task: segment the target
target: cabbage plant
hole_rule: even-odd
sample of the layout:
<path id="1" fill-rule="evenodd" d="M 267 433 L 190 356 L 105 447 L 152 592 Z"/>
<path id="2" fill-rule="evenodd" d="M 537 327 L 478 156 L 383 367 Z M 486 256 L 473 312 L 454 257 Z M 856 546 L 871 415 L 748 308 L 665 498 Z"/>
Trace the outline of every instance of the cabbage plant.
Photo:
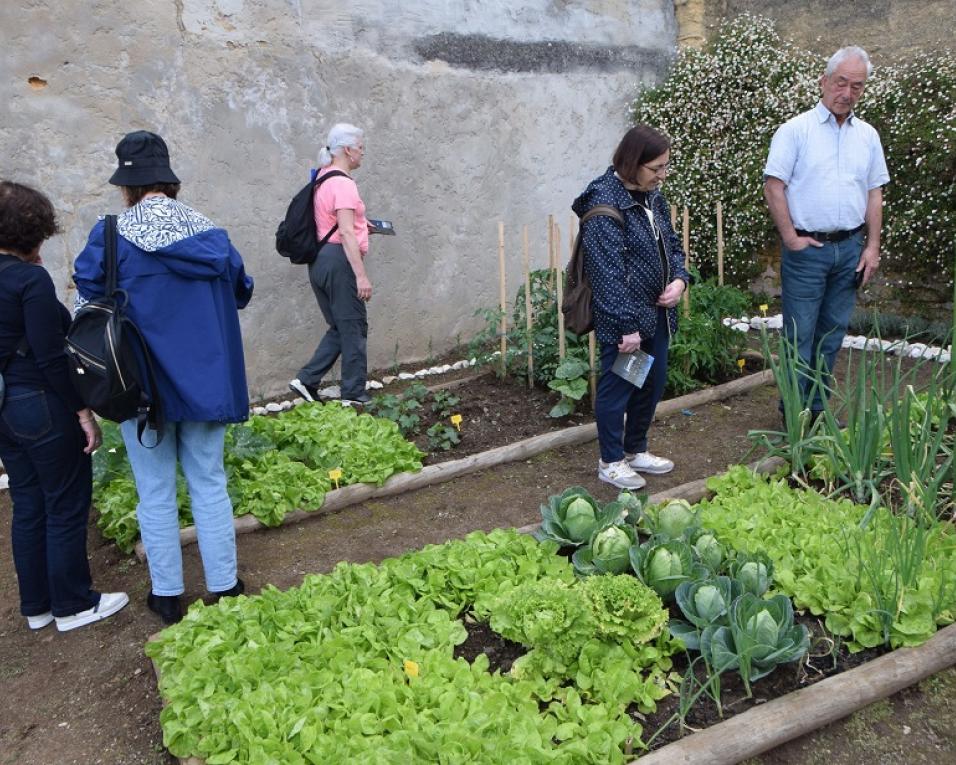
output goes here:
<path id="1" fill-rule="evenodd" d="M 786 595 L 781 594 L 768 599 L 761 599 L 747 591 L 734 600 L 729 611 L 728 626 L 706 627 L 700 635 L 700 651 L 708 664 L 720 672 L 734 668 L 738 669 L 748 696 L 752 696 L 751 683 L 771 673 L 778 665 L 798 660 L 809 651 L 809 636 L 806 626 L 794 624 L 792 603 Z"/>
<path id="2" fill-rule="evenodd" d="M 575 551 L 572 557 L 572 562 L 577 573 L 583 576 L 597 574 L 619 574 L 627 571 L 630 563 L 629 550 L 637 543 L 637 536 L 634 527 L 612 523 L 593 532 L 588 545 Z"/>
<path id="3" fill-rule="evenodd" d="M 719 543 L 711 530 L 702 528 L 693 528 L 685 531 L 685 536 L 691 544 L 695 558 L 702 564 L 707 567 L 712 574 L 718 574 L 726 556 L 724 547 Z"/>
<path id="4" fill-rule="evenodd" d="M 579 547 L 589 541 L 595 530 L 604 527 L 620 518 L 621 508 L 615 502 L 603 507 L 581 486 L 567 488 L 562 494 L 550 497 L 547 504 L 540 505 L 542 520 L 540 527 L 533 534 L 538 541 L 552 540 L 566 547 Z"/>
<path id="5" fill-rule="evenodd" d="M 763 596 L 771 586 L 773 571 L 773 563 L 765 553 L 759 552 L 754 554 L 744 553 L 739 553 L 730 566 L 730 575 L 740 583 L 742 592 L 749 592 L 758 597 Z"/>
<path id="6" fill-rule="evenodd" d="M 675 591 L 675 600 L 686 620 L 674 619 L 669 622 L 669 629 L 672 636 L 680 639 L 688 650 L 700 651 L 700 632 L 710 626 L 727 626 L 729 609 L 734 601 L 741 593 L 739 584 L 727 576 L 719 576 L 712 578 L 682 582 Z"/>
<path id="7" fill-rule="evenodd" d="M 689 580 L 706 577 L 709 573 L 706 568 L 695 562 L 691 546 L 685 539 L 669 539 L 662 535 L 655 535 L 639 546 L 632 547 L 629 554 L 631 565 L 638 578 L 660 595 L 665 602 L 673 600 L 674 592 L 681 583 Z"/>
<path id="8" fill-rule="evenodd" d="M 674 539 L 679 538 L 688 530 L 698 525 L 698 514 L 685 499 L 676 499 L 657 506 L 650 506 L 644 509 L 642 526 L 652 535 L 658 534 Z"/>

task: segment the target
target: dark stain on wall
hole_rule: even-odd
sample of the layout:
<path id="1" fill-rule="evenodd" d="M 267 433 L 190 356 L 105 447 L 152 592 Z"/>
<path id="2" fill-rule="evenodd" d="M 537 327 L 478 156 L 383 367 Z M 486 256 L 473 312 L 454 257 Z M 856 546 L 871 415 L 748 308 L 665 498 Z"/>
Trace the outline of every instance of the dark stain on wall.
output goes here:
<path id="1" fill-rule="evenodd" d="M 652 73 L 656 76 L 662 76 L 671 62 L 671 56 L 659 50 L 633 46 L 607 46 L 579 44 L 562 41 L 519 42 L 478 35 L 462 35 L 451 33 L 441 33 L 417 39 L 414 43 L 415 52 L 425 60 L 441 60 L 454 67 L 483 71 L 489 70 L 511 72 L 561 73 L 578 70 L 610 72 L 624 70 Z"/>

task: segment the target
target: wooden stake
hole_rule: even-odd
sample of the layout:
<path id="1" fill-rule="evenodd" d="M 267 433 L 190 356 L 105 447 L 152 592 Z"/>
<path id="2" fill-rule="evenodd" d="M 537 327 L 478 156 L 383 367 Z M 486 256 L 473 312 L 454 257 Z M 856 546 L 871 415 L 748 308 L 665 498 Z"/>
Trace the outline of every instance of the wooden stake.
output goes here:
<path id="1" fill-rule="evenodd" d="M 596 333 L 592 330 L 588 336 L 589 360 L 589 379 L 591 396 L 592 408 L 593 409 L 596 398 L 597 370 L 596 365 Z"/>
<path id="2" fill-rule="evenodd" d="M 553 227 L 555 260 L 555 268 L 554 273 L 556 288 L 557 322 L 558 330 L 558 340 L 559 362 L 564 359 L 566 354 L 565 327 L 564 316 L 561 308 L 563 300 L 563 277 L 560 253 L 561 249 L 560 244 L 560 230 L 556 223 Z"/>
<path id="3" fill-rule="evenodd" d="M 689 212 L 688 206 L 683 206 L 682 227 L 683 247 L 685 254 L 685 270 L 689 268 L 690 259 L 689 254 L 690 235 Z M 685 316 L 690 316 L 690 304 L 689 287 L 684 289 L 683 298 L 683 311 Z"/>
<path id="4" fill-rule="evenodd" d="M 549 291 L 553 294 L 555 287 L 553 279 L 555 260 L 554 243 L 553 236 L 554 222 L 553 215 L 548 214 L 547 223 L 547 240 L 549 276 L 548 277 Z"/>
<path id="5" fill-rule="evenodd" d="M 503 378 L 507 373 L 507 361 L 506 357 L 507 347 L 507 312 L 505 262 L 504 223 L 499 220 L 498 231 L 499 289 L 501 317 L 500 334 L 501 374 Z"/>
<path id="6" fill-rule="evenodd" d="M 718 285 L 723 287 L 724 281 L 724 250 L 723 231 L 722 208 L 722 202 L 718 200 L 716 206 L 717 234 L 717 258 L 718 280 Z"/>
<path id="7" fill-rule="evenodd" d="M 677 209 L 676 205 L 670 205 L 670 212 L 672 229 L 676 232 L 677 226 Z"/>
<path id="8" fill-rule="evenodd" d="M 525 283 L 525 297 L 526 319 L 527 343 L 528 383 L 529 389 L 533 389 L 534 382 L 533 375 L 533 338 L 532 329 L 533 325 L 530 268 L 529 233 L 527 224 L 522 231 L 523 245 L 523 259 Z"/>

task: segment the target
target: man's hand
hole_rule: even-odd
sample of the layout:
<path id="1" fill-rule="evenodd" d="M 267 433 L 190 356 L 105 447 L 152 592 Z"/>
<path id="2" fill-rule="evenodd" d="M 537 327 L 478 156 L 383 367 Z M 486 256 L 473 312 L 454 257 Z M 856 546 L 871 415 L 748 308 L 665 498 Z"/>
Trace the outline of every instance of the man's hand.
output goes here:
<path id="1" fill-rule="evenodd" d="M 878 269 L 880 261 L 879 245 L 875 246 L 868 244 L 863 249 L 856 270 L 857 273 L 863 270 L 862 284 L 864 285 L 868 283 Z"/>
<path id="2" fill-rule="evenodd" d="M 685 282 L 681 279 L 676 279 L 669 283 L 657 300 L 657 305 L 666 308 L 671 308 L 677 305 L 685 289 Z"/>
<path id="3" fill-rule="evenodd" d="M 641 338 L 638 332 L 636 332 L 623 336 L 621 341 L 617 346 L 619 351 L 625 353 L 631 353 L 639 349 L 641 340 Z"/>
<path id="4" fill-rule="evenodd" d="M 824 244 L 811 237 L 807 236 L 800 236 L 794 233 L 794 235 L 783 240 L 784 246 L 791 251 L 799 251 L 811 246 L 819 248 Z"/>

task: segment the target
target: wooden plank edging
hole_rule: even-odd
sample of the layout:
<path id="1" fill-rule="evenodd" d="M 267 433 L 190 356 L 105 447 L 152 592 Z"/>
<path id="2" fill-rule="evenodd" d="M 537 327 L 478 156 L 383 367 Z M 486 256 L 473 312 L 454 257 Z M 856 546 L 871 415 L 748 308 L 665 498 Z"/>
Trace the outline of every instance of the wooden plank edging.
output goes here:
<path id="1" fill-rule="evenodd" d="M 463 475 L 536 455 L 560 447 L 585 443 L 597 437 L 596 424 L 590 423 L 543 434 L 462 458 L 424 467 L 420 472 L 394 474 L 381 487 L 370 484 L 356 484 L 328 492 L 321 507 L 311 511 L 295 510 L 285 515 L 280 526 L 293 524 L 371 499 L 390 496 L 452 480 Z M 672 415 L 688 409 L 741 394 L 762 386 L 773 381 L 772 370 L 765 370 L 727 383 L 661 402 L 657 407 L 655 419 Z M 234 518 L 234 527 L 237 535 L 271 527 L 264 526 L 252 514 Z M 180 544 L 184 546 L 197 541 L 195 526 L 180 528 Z M 135 554 L 142 562 L 146 557 L 144 548 L 140 540 L 135 546 Z"/>
<path id="2" fill-rule="evenodd" d="M 852 669 L 766 703 L 640 757 L 628 765 L 732 765 L 760 754 L 826 725 L 956 664 L 956 623 L 939 631 L 925 643 L 917 647 L 899 649 Z"/>

